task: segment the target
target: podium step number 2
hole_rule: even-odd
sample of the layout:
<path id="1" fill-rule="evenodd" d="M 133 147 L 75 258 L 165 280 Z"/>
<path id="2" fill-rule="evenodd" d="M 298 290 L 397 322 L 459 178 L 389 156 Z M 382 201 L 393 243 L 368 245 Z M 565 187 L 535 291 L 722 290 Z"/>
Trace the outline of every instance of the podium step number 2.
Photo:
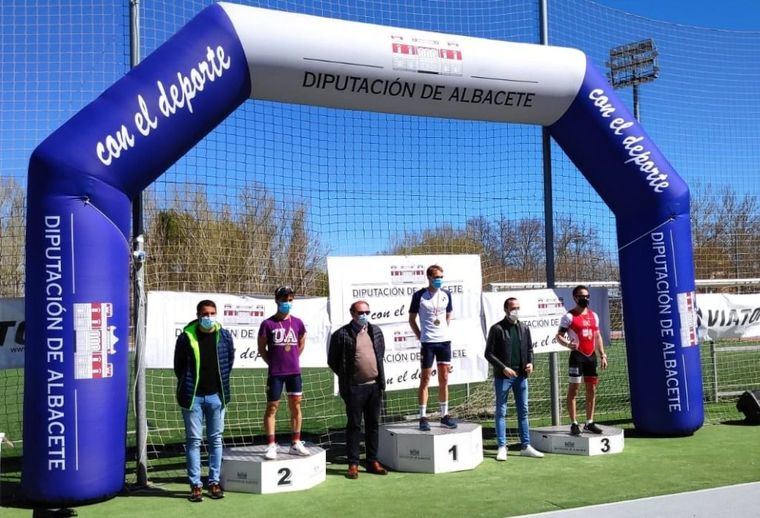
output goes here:
<path id="1" fill-rule="evenodd" d="M 326 481 L 326 454 L 324 449 L 311 445 L 306 445 L 311 455 L 307 456 L 292 455 L 287 452 L 289 448 L 280 446 L 276 460 L 267 460 L 264 456 L 267 446 L 252 446 L 228 448 L 224 450 L 221 477 L 221 484 L 225 491 L 264 494 L 288 492 L 308 489 Z"/>

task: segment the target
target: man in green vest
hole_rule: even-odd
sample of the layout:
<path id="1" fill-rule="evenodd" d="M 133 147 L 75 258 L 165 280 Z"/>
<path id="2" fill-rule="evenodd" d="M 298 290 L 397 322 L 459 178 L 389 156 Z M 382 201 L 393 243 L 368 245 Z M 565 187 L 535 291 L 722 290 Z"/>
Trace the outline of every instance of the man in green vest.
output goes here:
<path id="1" fill-rule="evenodd" d="M 174 357 L 174 370 L 178 381 L 176 397 L 182 411 L 186 435 L 186 451 L 187 471 L 191 489 L 188 499 L 192 502 L 202 502 L 202 490 L 200 452 L 203 424 L 205 419 L 209 454 L 208 492 L 212 499 L 223 498 L 224 492 L 220 485 L 220 473 L 222 458 L 222 436 L 226 406 L 230 401 L 230 375 L 235 356 L 232 336 L 217 320 L 216 304 L 210 300 L 201 300 L 197 306 L 197 318 L 187 325 L 176 341 Z"/>

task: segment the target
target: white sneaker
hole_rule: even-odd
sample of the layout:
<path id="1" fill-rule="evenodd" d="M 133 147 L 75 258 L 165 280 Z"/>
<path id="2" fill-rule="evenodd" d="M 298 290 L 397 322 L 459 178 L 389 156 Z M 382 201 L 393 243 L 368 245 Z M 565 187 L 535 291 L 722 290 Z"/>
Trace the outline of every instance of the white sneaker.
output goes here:
<path id="1" fill-rule="evenodd" d="M 264 455 L 266 459 L 271 460 L 275 460 L 277 457 L 277 445 L 276 443 L 272 443 L 267 446 L 267 447 Z"/>
<path id="2" fill-rule="evenodd" d="M 310 453 L 301 440 L 292 443 L 289 452 L 291 454 L 303 456 L 309 456 Z"/>
<path id="3" fill-rule="evenodd" d="M 506 461 L 507 459 L 507 448 L 505 447 L 499 447 L 497 451 L 496 460 L 499 461 Z"/>
<path id="4" fill-rule="evenodd" d="M 528 445 L 521 449 L 521 456 L 531 457 L 538 458 L 543 458 L 545 453 L 540 452 L 530 445 Z"/>

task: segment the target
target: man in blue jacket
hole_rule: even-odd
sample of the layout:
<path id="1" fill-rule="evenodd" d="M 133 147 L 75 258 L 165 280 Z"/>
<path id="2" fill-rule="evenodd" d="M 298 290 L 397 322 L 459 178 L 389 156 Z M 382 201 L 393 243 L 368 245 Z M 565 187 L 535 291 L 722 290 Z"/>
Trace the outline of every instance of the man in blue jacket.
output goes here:
<path id="1" fill-rule="evenodd" d="M 181 408 L 185 426 L 187 471 L 192 491 L 188 499 L 192 502 L 202 502 L 202 492 L 200 451 L 203 423 L 205 417 L 209 456 L 209 469 L 208 484 L 209 496 L 213 499 L 223 498 L 224 494 L 219 482 L 222 457 L 222 434 L 224 427 L 225 406 L 230 402 L 230 374 L 234 360 L 233 340 L 229 332 L 218 323 L 216 305 L 212 300 L 202 300 L 197 305 L 197 318 L 187 325 L 176 341 L 174 357 L 174 371 L 178 380 L 177 391 L 177 401 Z"/>

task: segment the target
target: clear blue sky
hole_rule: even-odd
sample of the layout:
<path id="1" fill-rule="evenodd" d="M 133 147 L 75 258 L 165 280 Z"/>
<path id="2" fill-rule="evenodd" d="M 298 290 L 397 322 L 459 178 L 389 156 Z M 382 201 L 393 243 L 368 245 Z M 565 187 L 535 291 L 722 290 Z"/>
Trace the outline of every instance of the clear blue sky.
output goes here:
<path id="1" fill-rule="evenodd" d="M 594 0 L 604 5 L 649 18 L 682 24 L 713 28 L 756 31 L 760 30 L 760 1 L 756 0 Z"/>

